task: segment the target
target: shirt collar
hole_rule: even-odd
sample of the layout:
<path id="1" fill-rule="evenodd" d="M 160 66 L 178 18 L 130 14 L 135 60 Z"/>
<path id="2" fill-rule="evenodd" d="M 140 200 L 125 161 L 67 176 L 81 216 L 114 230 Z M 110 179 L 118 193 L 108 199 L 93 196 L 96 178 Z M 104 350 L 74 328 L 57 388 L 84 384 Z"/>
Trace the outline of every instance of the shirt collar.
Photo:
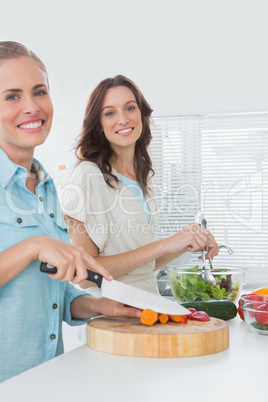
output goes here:
<path id="1" fill-rule="evenodd" d="M 16 172 L 20 170 L 26 172 L 26 169 L 21 166 L 18 165 L 11 161 L 6 153 L 0 148 L 0 185 L 5 188 L 12 178 L 16 173 Z M 52 180 L 40 162 L 34 158 L 33 160 L 33 164 L 39 176 L 39 180 L 41 181 L 45 180 L 46 181 Z"/>

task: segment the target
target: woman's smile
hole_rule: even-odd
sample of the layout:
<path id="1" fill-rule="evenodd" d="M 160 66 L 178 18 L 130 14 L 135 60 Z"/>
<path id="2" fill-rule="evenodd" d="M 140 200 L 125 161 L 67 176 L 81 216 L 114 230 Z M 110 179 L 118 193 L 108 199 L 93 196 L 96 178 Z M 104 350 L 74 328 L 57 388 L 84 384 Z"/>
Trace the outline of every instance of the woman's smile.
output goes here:
<path id="1" fill-rule="evenodd" d="M 121 130 L 119 130 L 115 133 L 118 134 L 123 135 L 123 136 L 131 134 L 134 129 L 134 127 L 130 127 L 132 128 L 128 128 Z"/>
<path id="2" fill-rule="evenodd" d="M 45 121 L 46 120 L 37 119 L 28 121 L 22 123 L 17 126 L 18 128 L 29 133 L 33 133 L 38 132 L 42 130 L 45 122 Z"/>

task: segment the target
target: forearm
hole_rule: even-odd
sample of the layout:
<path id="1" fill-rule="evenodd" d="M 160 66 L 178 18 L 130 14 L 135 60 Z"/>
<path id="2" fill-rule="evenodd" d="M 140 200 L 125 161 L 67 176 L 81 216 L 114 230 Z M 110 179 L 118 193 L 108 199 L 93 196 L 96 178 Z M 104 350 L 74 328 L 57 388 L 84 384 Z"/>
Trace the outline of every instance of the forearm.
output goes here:
<path id="1" fill-rule="evenodd" d="M 154 271 L 156 271 L 160 269 L 176 259 L 177 258 L 184 254 L 187 250 L 183 250 L 176 253 L 167 253 L 156 260 L 155 264 L 155 268 Z"/>
<path id="2" fill-rule="evenodd" d="M 163 239 L 151 243 L 134 250 L 121 254 L 104 257 L 93 257 L 110 272 L 115 279 L 154 260 L 155 262 L 155 270 L 159 269 L 180 256 L 187 251 L 186 249 L 175 253 L 168 252 L 167 247 L 166 241 Z"/>
<path id="3" fill-rule="evenodd" d="M 104 257 L 94 256 L 94 259 L 100 264 L 116 279 L 140 267 L 161 257 L 163 258 L 167 253 L 166 250 L 166 244 L 164 240 L 160 240 L 149 244 L 133 250 L 123 253 Z M 90 282 L 86 281 L 80 284 L 81 287 L 86 288 L 90 286 Z"/>
<path id="4" fill-rule="evenodd" d="M 97 298 L 95 298 L 89 295 L 85 295 L 77 297 L 73 300 L 70 306 L 71 315 L 73 319 L 82 319 L 91 318 L 101 314 L 96 310 L 98 310 L 97 303 Z"/>
<path id="5" fill-rule="evenodd" d="M 38 244 L 41 240 L 41 236 L 34 236 L 36 237 L 31 237 L 19 243 L 0 253 L 0 287 L 4 285 L 15 277 L 33 261 L 37 258 L 38 250 Z"/>
<path id="6" fill-rule="evenodd" d="M 153 242 L 133 250 L 118 254 L 102 257 L 104 256 L 99 256 L 99 250 L 97 246 L 89 236 L 87 233 L 83 223 L 72 218 L 66 217 L 70 231 L 71 240 L 73 245 L 81 247 L 100 264 L 107 269 L 115 279 L 116 279 L 150 262 L 158 259 L 168 253 L 168 240 L 165 239 Z M 86 288 L 94 285 L 86 280 L 85 282 L 80 284 L 81 287 Z"/>
<path id="7" fill-rule="evenodd" d="M 95 298 L 89 295 L 83 295 L 85 296 L 80 296 L 73 300 L 71 304 L 71 314 L 73 319 L 85 319 L 94 317 L 100 315 L 104 315 L 112 317 L 119 317 L 121 316 L 134 317 L 138 318 L 140 315 L 140 310 L 129 306 L 126 306 L 122 304 L 106 298 Z"/>

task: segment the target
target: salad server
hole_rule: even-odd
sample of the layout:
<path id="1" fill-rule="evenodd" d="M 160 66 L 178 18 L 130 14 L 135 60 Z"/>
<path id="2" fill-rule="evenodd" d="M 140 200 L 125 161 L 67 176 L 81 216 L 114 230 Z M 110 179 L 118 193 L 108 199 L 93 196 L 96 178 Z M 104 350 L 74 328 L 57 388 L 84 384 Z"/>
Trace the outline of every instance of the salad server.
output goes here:
<path id="1" fill-rule="evenodd" d="M 216 285 L 216 281 L 214 277 L 209 271 L 212 269 L 213 269 L 212 262 L 211 258 L 209 258 L 208 262 L 205 258 L 205 254 L 206 248 L 202 249 L 202 256 L 203 264 L 202 271 L 203 269 L 202 277 L 204 280 L 212 285 Z M 195 216 L 195 222 L 201 225 L 206 229 L 207 229 L 207 221 L 204 217 L 200 211 L 198 211 Z M 207 249 L 208 253 L 210 250 L 208 247 Z"/>
<path id="2" fill-rule="evenodd" d="M 207 261 L 205 258 L 204 251 L 205 253 L 205 249 L 202 249 L 203 268 L 204 272 L 202 275 L 202 276 L 204 280 L 212 285 L 216 285 L 216 281 L 214 277 L 209 271 L 212 269 L 213 269 L 211 258 L 208 259 L 210 260 Z M 205 218 L 202 218 L 201 223 L 202 226 L 206 229 L 207 229 L 207 222 Z M 208 253 L 210 250 L 208 247 L 207 249 Z M 210 262 L 208 266 L 208 261 Z"/>

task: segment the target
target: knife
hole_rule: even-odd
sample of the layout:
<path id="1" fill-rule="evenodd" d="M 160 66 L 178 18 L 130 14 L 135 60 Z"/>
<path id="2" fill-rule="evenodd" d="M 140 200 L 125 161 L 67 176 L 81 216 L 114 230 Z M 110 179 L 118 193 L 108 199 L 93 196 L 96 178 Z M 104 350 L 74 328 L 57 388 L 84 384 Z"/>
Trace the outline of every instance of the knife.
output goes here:
<path id="1" fill-rule="evenodd" d="M 101 274 L 88 270 L 87 271 L 88 275 L 87 280 L 93 282 L 101 289 L 102 297 L 114 300 L 118 302 L 144 310 L 145 309 L 150 309 L 158 313 L 174 315 L 186 315 L 191 313 L 190 311 L 176 302 L 143 290 L 123 283 L 115 280 L 106 280 Z M 46 273 L 57 273 L 57 268 L 41 261 L 40 271 Z"/>

